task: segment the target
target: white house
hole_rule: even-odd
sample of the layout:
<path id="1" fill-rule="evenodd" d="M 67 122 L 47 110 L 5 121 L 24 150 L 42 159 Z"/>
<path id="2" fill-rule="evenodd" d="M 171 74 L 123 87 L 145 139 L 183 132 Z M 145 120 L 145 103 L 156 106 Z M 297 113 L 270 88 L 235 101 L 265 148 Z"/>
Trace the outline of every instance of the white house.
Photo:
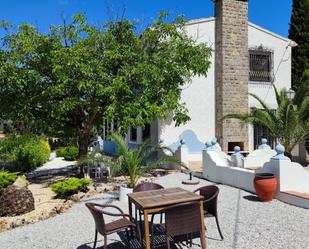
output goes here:
<path id="1" fill-rule="evenodd" d="M 160 120 L 154 122 L 150 127 L 130 129 L 128 136 L 130 144 L 140 144 L 144 137 L 151 137 L 154 142 L 162 141 L 175 151 L 180 144 L 180 139 L 184 140 L 188 149 L 190 157 L 189 162 L 202 161 L 202 151 L 205 147 L 205 142 L 217 137 L 222 148 L 226 152 L 232 150 L 235 145 L 239 145 L 243 151 L 252 151 L 258 146 L 262 137 L 266 137 L 272 144 L 272 140 L 267 131 L 261 127 L 252 125 L 243 128 L 240 123 L 227 123 L 222 125 L 218 120 L 225 114 L 246 112 L 258 104 L 252 97 L 248 97 L 248 92 L 256 94 L 275 109 L 276 105 L 275 95 L 272 85 L 274 84 L 278 89 L 282 88 L 291 89 L 291 65 L 292 47 L 297 45 L 292 41 L 252 23 L 248 22 L 248 1 L 240 0 L 214 0 L 216 17 L 204 18 L 189 21 L 185 27 L 188 34 L 198 42 L 207 43 L 212 49 L 211 65 L 207 77 L 194 77 L 182 90 L 182 97 L 181 101 L 186 103 L 191 121 L 176 128 L 172 119 Z"/>

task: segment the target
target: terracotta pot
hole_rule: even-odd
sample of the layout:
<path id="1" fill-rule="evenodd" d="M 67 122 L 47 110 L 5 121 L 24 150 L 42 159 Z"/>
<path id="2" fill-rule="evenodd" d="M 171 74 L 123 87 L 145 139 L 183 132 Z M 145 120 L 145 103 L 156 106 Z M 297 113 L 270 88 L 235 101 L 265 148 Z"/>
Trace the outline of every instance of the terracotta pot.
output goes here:
<path id="1" fill-rule="evenodd" d="M 273 175 L 275 174 L 267 173 L 258 173 L 255 175 L 254 182 L 254 186 L 259 200 L 263 202 L 272 201 L 273 198 L 277 188 L 277 178 Z"/>

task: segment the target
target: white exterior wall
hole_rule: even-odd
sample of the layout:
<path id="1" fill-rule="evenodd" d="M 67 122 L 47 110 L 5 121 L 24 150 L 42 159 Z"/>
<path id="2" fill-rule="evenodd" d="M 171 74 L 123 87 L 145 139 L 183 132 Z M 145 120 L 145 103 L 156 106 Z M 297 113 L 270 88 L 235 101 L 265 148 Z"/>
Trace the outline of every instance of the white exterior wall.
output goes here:
<path id="1" fill-rule="evenodd" d="M 194 77 L 191 83 L 183 90 L 181 101 L 186 103 L 191 120 L 186 124 L 179 127 L 175 127 L 175 123 L 169 120 L 159 121 L 158 137 L 163 140 L 165 145 L 169 146 L 175 151 L 179 145 L 180 139 L 184 139 L 189 149 L 189 153 L 202 153 L 205 142 L 211 140 L 215 135 L 215 80 L 214 51 L 211 60 L 211 66 L 206 77 Z M 291 46 L 288 46 L 291 41 L 261 28 L 253 24 L 249 23 L 248 31 L 249 41 L 249 48 L 253 47 L 257 47 L 261 45 L 266 48 L 274 51 L 274 67 L 275 79 L 274 84 L 280 89 L 284 87 L 288 89 L 291 87 Z M 215 41 L 215 18 L 208 18 L 204 19 L 191 21 L 186 27 L 189 34 L 198 42 L 206 42 L 210 47 L 214 49 Z M 276 108 L 276 101 L 274 91 L 270 83 L 257 83 L 249 82 L 249 92 L 257 95 L 268 103 L 271 107 Z M 253 128 L 251 124 L 249 127 L 249 150 L 253 151 Z M 248 103 L 249 107 L 258 106 L 258 104 L 251 96 Z"/>
<path id="2" fill-rule="evenodd" d="M 208 77 L 194 77 L 190 83 L 185 87 L 183 88 L 181 101 L 186 103 L 186 105 L 189 111 L 188 115 L 190 116 L 191 120 L 186 124 L 179 127 L 175 127 L 175 123 L 168 121 L 159 121 L 159 137 L 163 140 L 165 145 L 169 146 L 175 151 L 179 145 L 180 139 L 184 139 L 189 148 L 189 152 L 201 152 L 204 147 L 204 143 L 214 137 L 215 133 L 215 97 L 214 74 L 214 53 L 211 58 L 211 66 L 208 72 Z M 214 20 L 196 25 L 188 25 L 187 28 L 188 34 L 190 35 L 199 42 L 206 42 L 209 46 L 214 47 Z"/>
<path id="3" fill-rule="evenodd" d="M 283 88 L 287 89 L 291 88 L 291 59 L 292 53 L 290 41 L 277 35 L 270 32 L 265 31 L 260 27 L 250 23 L 248 29 L 249 49 L 251 48 L 258 47 L 262 45 L 264 48 L 272 50 L 274 55 L 273 69 L 274 71 L 274 84 L 279 90 Z M 258 96 L 267 103 L 270 107 L 275 109 L 277 106 L 276 102 L 275 93 L 271 83 L 269 82 L 249 82 L 249 93 L 252 93 Z M 253 127 L 251 124 L 249 127 L 249 149 L 250 151 L 254 150 L 253 131 Z M 252 97 L 250 95 L 249 100 L 249 108 L 255 106 L 260 107 L 259 103 Z"/>

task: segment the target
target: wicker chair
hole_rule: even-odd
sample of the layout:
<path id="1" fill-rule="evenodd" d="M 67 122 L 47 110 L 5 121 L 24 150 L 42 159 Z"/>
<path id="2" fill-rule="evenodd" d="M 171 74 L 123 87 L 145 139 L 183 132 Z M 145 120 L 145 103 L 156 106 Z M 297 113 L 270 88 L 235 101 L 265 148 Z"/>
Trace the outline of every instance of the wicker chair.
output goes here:
<path id="1" fill-rule="evenodd" d="M 144 191 L 155 190 L 164 189 L 164 187 L 159 184 L 150 182 L 145 182 L 137 185 L 133 190 L 133 192 L 140 192 Z M 135 209 L 135 219 L 136 217 L 136 220 L 139 213 L 139 217 L 140 229 L 142 229 L 142 220 L 143 212 L 142 214 L 141 210 Z M 162 223 L 162 214 L 161 212 L 160 219 L 160 223 Z M 151 220 L 153 221 L 153 215 Z"/>
<path id="2" fill-rule="evenodd" d="M 221 231 L 219 224 L 218 218 L 217 207 L 217 201 L 219 192 L 219 188 L 218 187 L 214 185 L 209 185 L 211 186 L 205 186 L 198 189 L 193 192 L 198 192 L 201 194 L 200 195 L 204 196 L 204 216 L 207 217 L 215 217 L 217 226 L 221 239 L 223 240 L 224 238 Z"/>
<path id="3" fill-rule="evenodd" d="M 133 217 L 129 215 L 124 213 L 119 207 L 112 205 L 103 205 L 95 203 L 85 203 L 86 207 L 90 210 L 95 222 L 95 237 L 94 244 L 93 248 L 96 248 L 97 240 L 97 236 L 99 232 L 104 238 L 104 249 L 107 249 L 107 235 L 111 234 L 115 232 L 120 231 L 125 229 L 127 236 L 128 240 L 130 239 L 128 229 L 134 229 L 140 241 L 141 241 L 141 236 L 139 227 L 136 222 L 136 221 Z M 105 223 L 104 216 L 105 215 L 116 217 L 122 217 L 116 220 L 109 223 Z M 112 213 L 103 210 L 109 208 L 115 209 L 119 211 L 119 213 Z"/>
<path id="4" fill-rule="evenodd" d="M 176 236 L 186 235 L 186 243 L 190 242 L 190 246 L 192 246 L 192 234 L 201 233 L 200 203 L 198 202 L 191 202 L 187 203 L 179 204 L 170 206 L 161 211 L 165 213 L 165 224 L 158 225 L 165 231 L 166 235 L 167 248 L 170 249 L 170 243 L 169 238 Z M 153 238 L 153 233 L 152 236 Z"/>

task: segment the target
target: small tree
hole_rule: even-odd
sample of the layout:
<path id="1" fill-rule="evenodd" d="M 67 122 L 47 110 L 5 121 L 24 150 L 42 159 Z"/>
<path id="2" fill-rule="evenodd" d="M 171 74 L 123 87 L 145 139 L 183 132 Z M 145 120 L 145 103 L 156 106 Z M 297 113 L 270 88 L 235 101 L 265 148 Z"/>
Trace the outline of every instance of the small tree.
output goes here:
<path id="1" fill-rule="evenodd" d="M 79 148 L 79 156 L 86 155 L 90 137 L 91 129 L 98 124 L 102 124 L 102 119 L 116 120 L 124 132 L 131 126 L 142 126 L 158 118 L 165 118 L 166 112 L 172 110 L 174 119 L 178 125 L 189 120 L 185 104 L 180 102 L 181 91 L 180 87 L 186 84 L 193 75 L 206 75 L 210 64 L 209 59 L 212 51 L 203 43 L 198 44 L 188 36 L 184 29 L 185 21 L 180 17 L 169 23 L 165 22 L 165 15 L 161 15 L 153 24 L 141 33 L 136 32 L 134 24 L 127 20 L 107 23 L 99 27 L 89 25 L 83 15 L 75 15 L 71 24 L 51 28 L 48 34 L 39 33 L 34 26 L 23 24 L 15 32 L 9 33 L 10 27 L 7 23 L 3 23 L 2 27 L 9 32 L 2 38 L 3 44 L 0 54 L 0 116 L 5 119 L 22 122 L 36 130 L 42 131 L 50 135 L 76 137 Z"/>
<path id="2" fill-rule="evenodd" d="M 230 114 L 225 116 L 224 119 L 235 118 L 243 121 L 246 123 L 251 123 L 256 122 L 268 128 L 272 136 L 285 147 L 285 152 L 287 156 L 291 157 L 291 153 L 294 147 L 298 144 L 305 141 L 309 134 L 309 97 L 298 98 L 299 92 L 294 99 L 289 99 L 287 93 L 286 89 L 282 89 L 279 93 L 275 86 L 274 87 L 276 96 L 277 106 L 278 106 L 276 110 L 274 110 L 268 106 L 265 102 L 256 95 L 250 94 L 253 97 L 262 105 L 262 109 L 254 107 L 251 109 L 251 113 L 247 114 Z"/>
<path id="3" fill-rule="evenodd" d="M 308 16 L 309 10 L 309 0 L 293 0 L 293 7 L 290 26 L 289 34 L 289 38 L 295 41 L 299 45 L 293 48 L 292 55 L 292 78 L 293 86 L 296 88 L 303 84 L 303 79 L 302 79 L 304 71 L 309 68 L 309 14 Z"/>
<path id="4" fill-rule="evenodd" d="M 130 148 L 126 139 L 122 136 L 118 134 L 112 134 L 111 136 L 112 140 L 116 142 L 117 148 L 117 157 L 112 167 L 112 171 L 113 175 L 123 174 L 127 176 L 129 180 L 128 187 L 133 189 L 137 183 L 139 179 L 143 174 L 143 173 L 148 172 L 152 169 L 156 168 L 162 164 L 171 163 L 178 165 L 180 167 L 186 167 L 180 161 L 176 160 L 171 156 L 167 156 L 164 158 L 157 158 L 157 153 L 163 150 L 169 151 L 173 156 L 173 152 L 167 147 L 159 145 L 161 144 L 152 145 L 147 141 L 140 145 L 136 148 Z"/>

